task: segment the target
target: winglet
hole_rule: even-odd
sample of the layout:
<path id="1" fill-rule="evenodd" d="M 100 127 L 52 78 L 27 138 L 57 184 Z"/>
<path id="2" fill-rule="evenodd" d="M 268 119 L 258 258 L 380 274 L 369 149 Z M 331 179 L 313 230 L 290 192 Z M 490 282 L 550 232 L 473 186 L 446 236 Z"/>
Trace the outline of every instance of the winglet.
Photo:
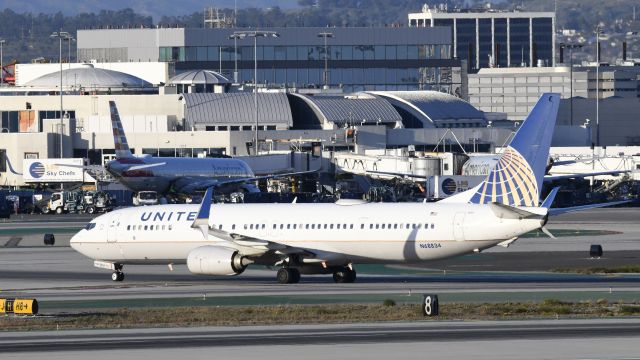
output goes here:
<path id="1" fill-rule="evenodd" d="M 211 187 L 207 189 L 207 190 L 203 198 L 196 218 L 193 223 L 191 227 L 194 228 L 199 228 L 202 232 L 204 237 L 206 238 L 208 237 L 209 221 L 210 212 L 213 195 L 213 188 Z"/>
<path id="2" fill-rule="evenodd" d="M 558 187 L 554 187 L 547 196 L 541 205 L 541 207 L 548 209 L 550 209 L 553 202 L 560 188 L 559 185 Z"/>

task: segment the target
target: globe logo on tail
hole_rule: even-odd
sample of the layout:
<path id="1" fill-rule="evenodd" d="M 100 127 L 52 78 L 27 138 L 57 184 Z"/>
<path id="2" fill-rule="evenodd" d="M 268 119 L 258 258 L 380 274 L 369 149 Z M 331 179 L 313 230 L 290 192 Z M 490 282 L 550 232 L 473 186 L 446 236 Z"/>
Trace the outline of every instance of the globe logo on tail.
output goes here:
<path id="1" fill-rule="evenodd" d="M 522 155 L 516 150 L 509 146 L 504 152 L 499 161 L 491 171 L 485 181 L 481 184 L 476 192 L 471 199 L 470 203 L 485 204 L 495 202 L 511 206 L 537 206 L 538 200 L 538 188 L 535 175 L 531 167 Z"/>

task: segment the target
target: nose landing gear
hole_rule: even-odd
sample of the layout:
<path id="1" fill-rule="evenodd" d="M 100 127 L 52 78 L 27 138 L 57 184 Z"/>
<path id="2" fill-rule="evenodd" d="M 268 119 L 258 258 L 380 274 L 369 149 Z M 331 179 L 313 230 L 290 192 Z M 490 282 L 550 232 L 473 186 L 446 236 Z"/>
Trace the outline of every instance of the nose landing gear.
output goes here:
<path id="1" fill-rule="evenodd" d="M 124 274 L 122 270 L 123 269 L 123 265 L 121 264 L 114 264 L 114 272 L 113 272 L 111 277 L 112 281 L 119 282 L 123 281 L 124 279 Z"/>
<path id="2" fill-rule="evenodd" d="M 112 281 L 116 281 L 119 282 L 124 280 L 124 274 L 123 272 L 115 271 L 117 272 L 113 272 L 111 277 L 112 279 Z"/>

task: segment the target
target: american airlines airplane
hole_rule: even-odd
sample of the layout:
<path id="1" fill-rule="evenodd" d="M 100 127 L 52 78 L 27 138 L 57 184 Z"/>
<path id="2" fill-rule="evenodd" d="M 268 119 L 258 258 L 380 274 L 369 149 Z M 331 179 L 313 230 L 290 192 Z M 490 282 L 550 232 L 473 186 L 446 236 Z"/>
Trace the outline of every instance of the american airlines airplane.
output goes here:
<path id="1" fill-rule="evenodd" d="M 204 192 L 207 188 L 214 187 L 220 191 L 226 186 L 241 187 L 250 192 L 258 191 L 255 186 L 246 182 L 258 179 L 247 164 L 239 159 L 227 158 L 194 158 L 176 157 L 156 158 L 148 155 L 137 157 L 131 153 L 115 102 L 109 101 L 110 112 L 115 146 L 116 159 L 109 162 L 105 165 L 106 170 L 126 187 L 136 192 L 141 191 L 155 191 L 162 194 L 172 191 L 182 194 L 192 194 L 196 192 Z"/>
<path id="2" fill-rule="evenodd" d="M 70 245 L 77 251 L 94 260 L 94 266 L 112 270 L 113 281 L 123 281 L 123 265 L 132 264 L 186 264 L 191 273 L 206 275 L 237 275 L 253 264 L 279 267 L 276 280 L 281 283 L 297 283 L 301 274 L 332 274 L 337 283 L 353 282 L 357 277 L 354 265 L 366 263 L 399 263 L 435 260 L 476 252 L 498 245 L 507 246 L 517 240 L 522 234 L 539 229 L 552 236 L 544 227 L 550 215 L 584 208 L 549 209 L 559 188 L 554 189 L 540 205 L 539 199 L 560 98 L 558 94 L 544 94 L 533 109 L 486 179 L 476 187 L 436 203 L 394 203 L 276 204 L 211 204 L 213 189 L 208 189 L 201 205 L 163 205 L 119 210 L 97 217 L 71 239 Z"/>

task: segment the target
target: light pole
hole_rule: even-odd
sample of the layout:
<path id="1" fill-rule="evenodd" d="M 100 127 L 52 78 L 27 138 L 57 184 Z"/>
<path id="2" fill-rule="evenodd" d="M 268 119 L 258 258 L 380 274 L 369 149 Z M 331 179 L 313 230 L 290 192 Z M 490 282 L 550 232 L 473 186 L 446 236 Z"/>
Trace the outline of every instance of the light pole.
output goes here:
<path id="1" fill-rule="evenodd" d="M 258 155 L 258 126 L 259 122 L 258 117 L 258 100 L 257 77 L 257 37 L 279 37 L 279 33 L 272 31 L 264 31 L 254 30 L 252 31 L 236 31 L 232 34 L 237 35 L 239 39 L 243 39 L 247 37 L 252 37 L 254 40 L 254 96 L 255 118 L 255 130 L 254 147 L 254 151 L 255 155 Z"/>
<path id="2" fill-rule="evenodd" d="M 233 34 L 229 36 L 229 38 L 234 40 L 234 84 L 238 84 L 238 76 L 237 47 L 237 39 L 240 38 L 240 34 L 234 33 Z"/>
<path id="3" fill-rule="evenodd" d="M 71 59 L 71 42 L 77 40 L 71 35 L 64 39 L 68 41 L 68 56 L 67 60 L 68 64 L 68 69 L 70 69 Z"/>
<path id="4" fill-rule="evenodd" d="M 318 33 L 318 37 L 320 37 L 324 38 L 324 72 L 323 77 L 325 90 L 329 88 L 329 83 L 328 62 L 328 57 L 329 57 L 327 45 L 327 39 L 333 37 L 333 33 L 329 32 L 322 32 Z"/>
<path id="5" fill-rule="evenodd" d="M 565 48 L 569 49 L 570 53 L 570 125 L 573 125 L 573 75 L 572 77 L 573 71 L 573 57 L 572 55 L 573 49 L 579 49 L 583 47 L 583 45 L 581 44 L 566 44 L 562 43 L 560 44 L 561 48 Z"/>
<path id="6" fill-rule="evenodd" d="M 6 41 L 4 39 L 0 39 L 0 86 L 3 86 L 4 82 L 4 77 L 3 58 L 3 45 Z"/>
<path id="7" fill-rule="evenodd" d="M 599 24 L 595 29 L 596 43 L 596 146 L 600 146 L 600 138 L 599 117 L 599 77 L 600 55 L 600 45 L 599 41 L 602 30 Z"/>
<path id="8" fill-rule="evenodd" d="M 63 131 L 64 127 L 63 120 L 64 115 L 63 114 L 64 110 L 63 109 L 63 86 L 62 63 L 62 43 L 63 39 L 69 39 L 71 35 L 67 32 L 59 31 L 61 32 L 55 32 L 50 35 L 51 38 L 59 38 L 59 51 L 60 73 L 60 133 L 60 158 L 63 158 Z"/>

